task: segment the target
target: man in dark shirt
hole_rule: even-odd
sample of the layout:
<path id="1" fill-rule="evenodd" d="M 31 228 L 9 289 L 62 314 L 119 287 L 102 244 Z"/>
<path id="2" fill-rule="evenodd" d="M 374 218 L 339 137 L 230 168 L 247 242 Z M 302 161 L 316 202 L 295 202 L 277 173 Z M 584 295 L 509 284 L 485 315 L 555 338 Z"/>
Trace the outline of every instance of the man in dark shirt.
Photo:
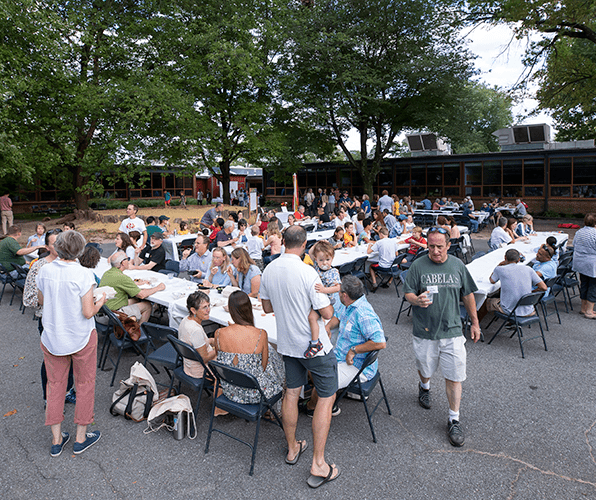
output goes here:
<path id="1" fill-rule="evenodd" d="M 235 245 L 239 238 L 234 238 L 230 235 L 234 229 L 234 223 L 231 221 L 226 221 L 224 225 L 222 230 L 217 233 L 215 240 L 217 242 L 217 246 L 220 247 L 231 245 Z"/>
<path id="2" fill-rule="evenodd" d="M 329 215 L 326 211 L 324 206 L 319 206 L 318 209 L 318 215 L 319 223 L 327 223 L 331 221 Z"/>
<path id="3" fill-rule="evenodd" d="M 165 268 L 166 256 L 165 250 L 162 245 L 164 236 L 160 231 L 152 235 L 150 240 L 151 244 L 149 251 L 147 248 L 143 249 L 140 256 L 143 260 L 144 264 L 136 266 L 130 265 L 129 269 L 150 270 L 157 272 Z"/>
<path id="4" fill-rule="evenodd" d="M 464 208 L 462 216 L 463 216 L 464 220 L 465 220 L 471 224 L 473 233 L 477 233 L 478 231 L 479 223 L 475 216 L 472 213 L 472 211 L 469 205 Z"/>

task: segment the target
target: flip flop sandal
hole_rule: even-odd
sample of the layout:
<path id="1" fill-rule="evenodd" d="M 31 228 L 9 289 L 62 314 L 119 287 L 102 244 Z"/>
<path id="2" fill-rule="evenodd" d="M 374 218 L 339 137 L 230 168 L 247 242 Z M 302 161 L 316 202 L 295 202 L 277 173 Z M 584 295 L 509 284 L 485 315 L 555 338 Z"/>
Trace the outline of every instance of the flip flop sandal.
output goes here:
<path id="1" fill-rule="evenodd" d="M 339 467 L 330 465 L 330 471 L 326 477 L 312 475 L 312 473 L 307 481 L 308 486 L 312 488 L 317 488 L 328 482 L 333 481 L 339 477 L 341 473 Z M 335 477 L 332 477 L 334 469 L 338 471 Z"/>
<path id="2" fill-rule="evenodd" d="M 288 465 L 293 465 L 297 464 L 299 460 L 302 453 L 308 449 L 308 442 L 306 441 L 300 441 L 300 447 L 299 451 L 295 457 L 291 460 L 289 460 L 286 456 L 285 460 Z"/>

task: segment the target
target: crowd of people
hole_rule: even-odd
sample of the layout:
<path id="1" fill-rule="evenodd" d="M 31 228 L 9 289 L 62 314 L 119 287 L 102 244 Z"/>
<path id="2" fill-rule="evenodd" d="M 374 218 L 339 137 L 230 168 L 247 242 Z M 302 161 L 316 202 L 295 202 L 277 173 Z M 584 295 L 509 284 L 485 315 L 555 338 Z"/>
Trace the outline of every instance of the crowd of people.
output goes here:
<path id="1" fill-rule="evenodd" d="M 396 261 L 409 269 L 403 285 L 404 297 L 412 305 L 413 353 L 418 373 L 418 404 L 425 409 L 431 408 L 431 379 L 439 366 L 445 379 L 448 404 L 447 437 L 452 446 L 463 446 L 465 439 L 460 419 L 462 384 L 466 378 L 466 352 L 459 305 L 461 300 L 469 317 L 471 338 L 475 343 L 481 335 L 474 294 L 478 287 L 462 261 L 448 254 L 451 239 L 460 237 L 456 221 L 445 212 L 425 233 L 412 219 L 419 207 L 408 197 L 389 196 L 387 190 L 376 196 L 349 197 L 347 192 L 308 189 L 301 204 L 284 225 L 273 211 L 263 212 L 251 226 L 242 211 L 229 213 L 224 220 L 224 206 L 218 202 L 203 215 L 192 248 L 183 251 L 175 272 L 205 288 L 231 286 L 239 288 L 229 296 L 228 307 L 233 322 L 208 337 L 201 324 L 209 319 L 210 297 L 200 290 L 187 296 L 187 315 L 178 326 L 179 338 L 195 348 L 205 363 L 215 360 L 254 374 L 268 397 L 285 390 L 281 412 L 288 449 L 285 462 L 294 466 L 309 446 L 308 440 L 297 436 L 297 421 L 300 410 L 313 418 L 313 454 L 308 485 L 314 489 L 340 476 L 339 465 L 326 462 L 325 448 L 332 418 L 341 411 L 335 400 L 338 391 L 348 386 L 359 372 L 368 353 L 387 347 L 382 323 L 366 297 L 364 282 L 352 275 L 341 277 L 332 264 L 336 250 L 364 244 L 368 254 L 377 253 L 379 262 L 369 266 L 373 293 L 377 288 L 379 274 L 387 273 Z M 46 404 L 46 422 L 52 432 L 51 457 L 60 455 L 71 436 L 62 429 L 64 403 L 75 402 L 75 454 L 84 452 L 101 438 L 101 431 L 88 432 L 87 426 L 93 422 L 97 339 L 94 318 L 104 305 L 142 323 L 150 320 L 153 307 L 148 297 L 165 289 L 163 282 L 155 286 L 127 275 L 126 270 L 168 271 L 168 265 L 163 242 L 171 233 L 168 216 L 139 218 L 138 207 L 131 203 L 115 237 L 115 251 L 106 258 L 110 267 L 100 278 L 93 273 L 100 252 L 70 225 L 49 231 L 40 223 L 23 248 L 17 241 L 22 235 L 19 226 L 9 225 L 6 238 L 0 241 L 0 262 L 15 280 L 20 275 L 12 265 L 25 265 L 24 256 L 34 252 L 43 253 L 29 268 L 23 294 L 24 305 L 34 308 L 39 324 L 43 357 L 42 382 Z M 530 266 L 519 266 L 521 252 L 511 247 L 491 274 L 490 281 L 501 285 L 501 297 L 489 301 L 492 310 L 510 313 L 520 297 L 535 290 L 549 292 L 545 282 L 557 275 L 558 245 L 554 237 L 539 248 Z M 573 268 L 580 276 L 581 315 L 596 320 L 596 215 L 586 215 L 584 228 L 576 233 Z M 534 232 L 533 221 L 520 199 L 515 211 L 519 218 L 499 216 L 497 200 L 484 208 L 497 222 L 488 246 L 495 249 L 525 239 Z M 275 313 L 277 349 L 268 345 L 267 332 L 256 327 L 251 299 L 259 299 L 264 313 Z M 307 251 L 307 232 L 303 226 L 309 220 L 334 231 L 332 237 L 318 241 Z M 222 383 L 221 388 L 227 398 L 240 403 L 256 403 L 258 394 Z M 455 205 L 451 198 L 436 199 L 434 203 L 426 198 L 421 202 L 423 211 Z M 183 370 L 192 377 L 203 377 L 203 365 L 186 359 Z M 361 372 L 361 382 L 373 378 L 378 370 L 376 361 Z M 460 206 L 464 215 L 473 217 L 473 200 L 466 197 Z M 114 288 L 114 298 L 93 293 L 98 285 Z M 313 388 L 311 398 L 300 402 L 301 389 L 309 382 Z M 533 308 L 518 311 L 521 316 L 535 314 Z M 409 245 L 402 255 L 398 248 L 400 242 Z M 337 337 L 332 344 L 332 332 L 337 331 Z M 426 258 L 414 258 L 424 251 Z"/>

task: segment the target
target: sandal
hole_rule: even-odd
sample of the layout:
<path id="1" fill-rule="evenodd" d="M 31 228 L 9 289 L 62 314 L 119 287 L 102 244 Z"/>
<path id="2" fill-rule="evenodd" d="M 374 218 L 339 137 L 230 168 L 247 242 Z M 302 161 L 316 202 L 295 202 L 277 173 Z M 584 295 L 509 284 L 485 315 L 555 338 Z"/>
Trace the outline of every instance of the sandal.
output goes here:
<path id="1" fill-rule="evenodd" d="M 313 357 L 324 348 L 320 340 L 318 340 L 315 342 L 311 340 L 310 342 L 309 340 L 309 346 L 305 352 L 304 357 L 308 359 Z"/>

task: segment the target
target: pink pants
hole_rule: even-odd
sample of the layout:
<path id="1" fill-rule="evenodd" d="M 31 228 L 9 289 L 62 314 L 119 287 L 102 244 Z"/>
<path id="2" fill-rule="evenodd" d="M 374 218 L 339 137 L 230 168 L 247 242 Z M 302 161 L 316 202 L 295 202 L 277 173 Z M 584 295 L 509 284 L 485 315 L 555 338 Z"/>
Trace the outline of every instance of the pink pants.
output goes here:
<path id="1" fill-rule="evenodd" d="M 48 380 L 47 387 L 47 401 L 45 426 L 49 426 L 61 423 L 64 419 L 64 407 L 69 369 L 72 361 L 76 395 L 76 401 L 74 419 L 75 423 L 82 426 L 91 424 L 94 420 L 94 409 L 95 387 L 97 355 L 97 333 L 95 328 L 91 333 L 88 343 L 84 348 L 74 354 L 63 356 L 56 356 L 50 353 L 42 343 L 41 347 L 46 367 Z"/>

